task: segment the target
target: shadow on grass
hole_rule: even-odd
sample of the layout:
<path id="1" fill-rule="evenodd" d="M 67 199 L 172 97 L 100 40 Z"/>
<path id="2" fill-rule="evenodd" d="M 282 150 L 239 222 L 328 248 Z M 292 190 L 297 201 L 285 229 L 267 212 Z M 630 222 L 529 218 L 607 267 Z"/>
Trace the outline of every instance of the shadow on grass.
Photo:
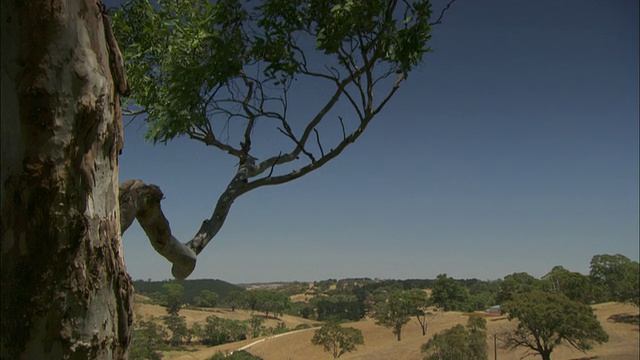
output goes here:
<path id="1" fill-rule="evenodd" d="M 590 360 L 599 359 L 599 357 L 597 356 L 590 356 L 592 357 L 588 357 L 574 358 L 570 360 Z"/>
<path id="2" fill-rule="evenodd" d="M 608 321 L 611 321 L 617 323 L 624 323 L 633 325 L 640 326 L 640 314 L 636 314 L 620 313 L 621 314 L 617 314 L 611 315 L 608 319 Z"/>

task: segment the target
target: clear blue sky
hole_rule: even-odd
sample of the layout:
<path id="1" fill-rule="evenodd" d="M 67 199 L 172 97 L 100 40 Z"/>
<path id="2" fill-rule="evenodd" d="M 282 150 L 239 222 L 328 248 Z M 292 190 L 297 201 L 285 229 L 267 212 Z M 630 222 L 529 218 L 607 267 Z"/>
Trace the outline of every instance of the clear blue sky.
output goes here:
<path id="1" fill-rule="evenodd" d="M 638 261 L 639 244 L 638 201 L 639 47 L 638 0 L 580 1 L 487 1 L 458 0 L 433 32 L 432 51 L 362 137 L 338 158 L 317 171 L 291 183 L 256 190 L 237 199 L 222 230 L 198 257 L 198 264 L 192 278 L 215 278 L 237 283 L 356 277 L 402 278 L 434 278 L 441 272 L 457 278 L 497 279 L 522 270 L 539 278 L 556 265 L 587 274 L 592 255 L 619 253 Z M 195 234 L 204 219 L 209 218 L 218 197 L 235 172 L 235 159 L 214 149 L 183 138 L 157 147 L 143 141 L 144 126 L 135 122 L 127 127 L 124 153 L 120 159 L 120 181 L 135 177 L 160 186 L 167 198 L 161 203 L 176 237 L 185 242 Z M 153 250 L 137 222 L 123 236 L 126 266 L 133 279 L 171 279 L 170 264 Z M 319 99 L 310 95 L 302 109 L 314 108 Z"/>

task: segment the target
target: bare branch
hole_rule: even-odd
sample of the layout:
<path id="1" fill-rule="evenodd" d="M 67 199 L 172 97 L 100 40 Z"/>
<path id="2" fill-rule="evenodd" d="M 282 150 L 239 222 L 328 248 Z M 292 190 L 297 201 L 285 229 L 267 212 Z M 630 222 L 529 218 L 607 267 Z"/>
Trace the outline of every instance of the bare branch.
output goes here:
<path id="1" fill-rule="evenodd" d="M 320 151 L 321 153 L 321 157 L 323 157 L 325 156 L 324 151 L 321 144 L 319 134 L 316 128 L 312 129 L 314 130 L 316 136 L 316 140 Z"/>
<path id="2" fill-rule="evenodd" d="M 444 7 L 440 14 L 438 18 L 435 22 L 431 23 L 429 23 L 429 26 L 433 26 L 441 24 L 441 22 L 445 13 L 456 0 L 450 0 L 448 4 Z"/>
<path id="3" fill-rule="evenodd" d="M 277 161 L 273 163 L 273 165 L 270 170 L 269 174 L 266 176 L 269 178 L 271 177 L 274 169 L 277 163 Z M 281 157 L 282 153 L 281 151 L 278 155 L 278 158 Z"/>
<path id="4" fill-rule="evenodd" d="M 175 278 L 183 279 L 190 275 L 196 264 L 196 254 L 188 247 L 177 240 L 171 233 L 169 223 L 164 215 L 160 206 L 160 202 L 164 197 L 160 188 L 154 185 L 147 185 L 139 180 L 128 180 L 120 185 L 119 193 L 121 233 L 125 232 L 131 224 L 134 218 L 140 223 L 154 249 L 173 264 L 172 273 Z"/>

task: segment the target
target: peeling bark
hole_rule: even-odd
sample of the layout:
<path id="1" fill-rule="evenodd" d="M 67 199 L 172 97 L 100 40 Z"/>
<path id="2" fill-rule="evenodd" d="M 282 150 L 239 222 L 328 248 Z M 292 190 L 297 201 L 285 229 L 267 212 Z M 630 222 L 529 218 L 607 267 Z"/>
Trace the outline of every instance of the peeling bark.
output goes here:
<path id="1" fill-rule="evenodd" d="M 95 0 L 32 0 L 27 2 L 3 0 L 1 25 L 2 35 L 2 131 L 1 286 L 2 296 L 0 357 L 10 359 L 122 359 L 127 357 L 132 320 L 131 283 L 123 262 L 118 205 L 117 122 L 119 104 L 111 72 L 100 6 Z"/>

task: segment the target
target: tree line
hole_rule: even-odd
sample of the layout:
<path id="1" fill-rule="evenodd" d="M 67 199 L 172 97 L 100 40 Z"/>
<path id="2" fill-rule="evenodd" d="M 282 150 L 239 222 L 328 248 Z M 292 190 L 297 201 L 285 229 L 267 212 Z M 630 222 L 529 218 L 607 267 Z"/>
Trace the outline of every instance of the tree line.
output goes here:
<path id="1" fill-rule="evenodd" d="M 199 306 L 227 306 L 233 311 L 238 308 L 264 313 L 247 321 L 239 321 L 209 317 L 204 328 L 198 324 L 188 330 L 178 312 L 183 302 L 181 285 L 177 283 L 164 284 L 164 294 L 161 300 L 169 315 L 164 321 L 171 333 L 170 342 L 176 345 L 195 337 L 203 344 L 212 345 L 286 331 L 283 323 L 272 329 L 263 328 L 264 318 L 280 316 L 285 313 L 326 322 L 315 334 L 311 342 L 322 347 L 336 358 L 364 343 L 363 333 L 353 328 L 342 328 L 341 322 L 359 320 L 366 316 L 373 318 L 377 324 L 389 328 L 398 341 L 402 341 L 402 330 L 412 320 L 421 326 L 423 336 L 427 334 L 430 317 L 437 311 L 471 311 L 484 310 L 494 304 L 500 304 L 508 318 L 518 322 L 517 330 L 501 335 L 502 346 L 511 349 L 524 347 L 548 360 L 555 347 L 565 345 L 584 351 L 609 340 L 589 305 L 605 301 L 629 302 L 638 306 L 639 263 L 619 254 L 613 255 L 595 255 L 591 261 L 589 274 L 585 275 L 557 266 L 539 279 L 523 272 L 517 272 L 495 281 L 483 281 L 475 279 L 457 280 L 442 273 L 432 280 L 413 280 L 331 279 L 310 284 L 297 282 L 286 284 L 277 289 L 232 291 L 221 302 L 213 291 L 203 289 L 195 299 Z M 460 325 L 434 335 L 421 347 L 426 359 L 456 358 L 461 352 L 467 354 L 461 358 L 486 359 L 485 323 L 483 319 L 471 317 L 467 326 Z M 311 297 L 309 301 L 292 303 L 289 296 L 301 293 Z M 428 285 L 428 288 L 417 288 L 415 284 Z"/>

